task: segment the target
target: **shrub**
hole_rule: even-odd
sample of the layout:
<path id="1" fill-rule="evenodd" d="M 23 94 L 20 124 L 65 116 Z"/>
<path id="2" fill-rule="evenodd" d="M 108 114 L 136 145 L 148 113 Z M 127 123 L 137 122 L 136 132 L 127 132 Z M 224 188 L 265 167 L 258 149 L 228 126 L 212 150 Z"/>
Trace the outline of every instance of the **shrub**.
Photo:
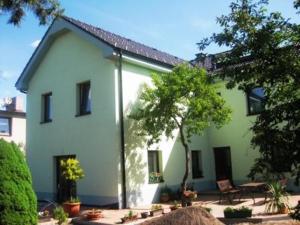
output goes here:
<path id="1" fill-rule="evenodd" d="M 68 217 L 68 214 L 64 212 L 63 208 L 61 207 L 56 207 L 53 212 L 53 215 L 54 219 L 58 220 L 58 224 L 60 225 L 64 223 L 64 221 L 65 223 Z"/>
<path id="2" fill-rule="evenodd" d="M 17 145 L 13 143 L 9 143 L 0 138 L 0 224 L 11 225 L 33 225 L 37 224 L 37 202 L 35 194 L 32 188 L 32 181 L 30 172 L 28 168 L 23 154 Z"/>
<path id="3" fill-rule="evenodd" d="M 224 209 L 224 217 L 227 218 L 244 218 L 251 217 L 252 215 L 252 209 L 251 209 L 247 207 L 243 206 L 243 207 L 235 209 L 230 207 L 228 207 Z"/>

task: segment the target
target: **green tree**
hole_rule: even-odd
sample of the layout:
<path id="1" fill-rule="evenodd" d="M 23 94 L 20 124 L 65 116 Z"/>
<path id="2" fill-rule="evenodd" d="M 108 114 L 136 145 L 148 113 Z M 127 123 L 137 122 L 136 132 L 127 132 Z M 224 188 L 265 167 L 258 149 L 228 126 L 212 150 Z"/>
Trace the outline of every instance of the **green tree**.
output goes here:
<path id="1" fill-rule="evenodd" d="M 32 184 L 31 175 L 24 158 L 24 156 L 18 146 L 13 143 L 9 143 L 0 138 L 0 224 L 3 225 L 33 225 L 37 224 L 37 202 L 36 197 L 32 188 Z"/>
<path id="2" fill-rule="evenodd" d="M 182 191 L 186 190 L 186 183 L 189 173 L 190 152 L 189 145 L 192 135 L 201 135 L 204 129 L 213 124 L 220 127 L 229 121 L 231 110 L 225 106 L 225 102 L 217 92 L 216 88 L 207 75 L 205 69 L 194 68 L 186 64 L 176 66 L 171 73 L 152 74 L 152 80 L 155 87 L 150 87 L 146 85 L 140 97 L 141 104 L 139 104 L 137 109 L 130 114 L 130 118 L 136 120 L 141 128 L 140 135 L 148 136 L 148 147 L 154 143 L 158 143 L 163 135 L 172 139 L 175 130 L 178 130 L 180 139 L 185 151 L 185 171 L 182 182 Z"/>
<path id="3" fill-rule="evenodd" d="M 20 25 L 22 18 L 26 15 L 26 11 L 30 11 L 34 13 L 35 16 L 39 19 L 40 25 L 44 25 L 55 17 L 62 14 L 63 10 L 60 7 L 59 1 L 57 0 L 29 0 L 31 1 L 25 0 L 0 0 L 0 16 L 4 14 L 9 14 L 9 16 L 8 23 L 16 25 Z"/>
<path id="4" fill-rule="evenodd" d="M 223 31 L 213 34 L 212 37 L 203 40 L 198 44 L 202 52 L 208 44 L 213 43 L 230 48 L 230 51 L 226 52 L 215 57 L 214 63 L 218 68 L 216 74 L 220 77 L 227 80 L 227 87 L 232 88 L 236 86 L 241 90 L 246 92 L 256 87 L 262 87 L 266 96 L 265 109 L 257 118 L 251 129 L 254 135 L 251 142 L 254 148 L 260 151 L 260 158 L 257 159 L 249 175 L 253 177 L 256 173 L 260 173 L 264 171 L 275 173 L 279 173 L 283 171 L 291 171 L 298 183 L 300 176 L 300 106 L 299 92 L 300 88 L 300 57 L 299 53 L 300 30 L 300 26 L 283 17 L 280 12 L 268 12 L 267 8 L 268 4 L 267 0 L 238 0 L 230 4 L 231 12 L 227 15 L 222 15 L 216 19 Z M 203 60 L 205 54 L 199 54 L 199 61 Z M 295 1 L 295 7 L 299 7 L 299 1 Z"/>

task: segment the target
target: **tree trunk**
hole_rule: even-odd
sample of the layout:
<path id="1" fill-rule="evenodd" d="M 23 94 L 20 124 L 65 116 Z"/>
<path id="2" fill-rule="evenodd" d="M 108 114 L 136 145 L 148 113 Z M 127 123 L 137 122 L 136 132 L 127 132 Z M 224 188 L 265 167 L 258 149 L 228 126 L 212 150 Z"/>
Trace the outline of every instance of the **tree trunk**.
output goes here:
<path id="1" fill-rule="evenodd" d="M 187 183 L 187 179 L 189 174 L 189 162 L 190 160 L 189 147 L 187 143 L 185 138 L 184 133 L 183 127 L 181 127 L 179 128 L 180 132 L 180 136 L 182 144 L 185 150 L 185 160 L 186 158 L 185 167 L 185 171 L 182 182 L 181 187 L 182 202 L 182 206 L 186 206 L 186 199 L 184 195 L 184 193 L 186 190 Z"/>

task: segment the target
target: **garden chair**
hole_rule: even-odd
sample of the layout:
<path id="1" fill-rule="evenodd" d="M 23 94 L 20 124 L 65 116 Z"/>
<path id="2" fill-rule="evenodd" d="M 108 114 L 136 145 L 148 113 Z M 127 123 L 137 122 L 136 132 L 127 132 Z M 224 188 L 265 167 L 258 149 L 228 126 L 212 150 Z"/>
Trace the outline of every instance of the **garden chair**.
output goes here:
<path id="1" fill-rule="evenodd" d="M 217 184 L 220 192 L 219 203 L 220 204 L 223 198 L 226 197 L 230 203 L 231 205 L 236 195 L 240 193 L 240 190 L 237 189 L 232 186 L 230 180 L 226 179 L 227 180 L 223 180 L 217 181 Z"/>

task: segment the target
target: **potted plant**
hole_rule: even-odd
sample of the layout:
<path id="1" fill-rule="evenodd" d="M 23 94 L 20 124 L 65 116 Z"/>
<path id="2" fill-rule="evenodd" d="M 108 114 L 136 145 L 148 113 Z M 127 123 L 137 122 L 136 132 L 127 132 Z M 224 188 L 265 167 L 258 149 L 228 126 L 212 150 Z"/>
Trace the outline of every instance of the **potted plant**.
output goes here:
<path id="1" fill-rule="evenodd" d="M 148 212 L 142 212 L 141 215 L 142 218 L 147 218 L 149 214 Z"/>
<path id="2" fill-rule="evenodd" d="M 173 211 L 179 208 L 180 208 L 180 204 L 176 201 L 173 202 L 175 203 L 171 206 L 170 207 L 171 211 Z"/>
<path id="3" fill-rule="evenodd" d="M 270 195 L 270 199 L 268 203 L 266 205 L 266 212 L 270 213 L 274 213 L 287 214 L 289 210 L 289 206 L 288 199 L 289 194 L 285 191 L 284 187 L 278 182 L 271 182 L 268 186 L 269 191 Z"/>
<path id="4" fill-rule="evenodd" d="M 64 224 L 67 221 L 68 215 L 64 210 L 63 208 L 59 206 L 60 207 L 56 207 L 53 211 L 53 218 L 57 220 L 57 224 L 60 225 Z"/>
<path id="5" fill-rule="evenodd" d="M 223 212 L 224 212 L 224 217 L 227 218 L 245 218 L 252 217 L 252 209 L 251 209 L 247 207 L 243 206 L 243 207 L 235 209 L 236 208 L 229 207 L 225 208 Z"/>
<path id="6" fill-rule="evenodd" d="M 150 213 L 150 216 L 157 216 L 162 214 L 163 212 L 162 205 L 158 205 L 160 204 L 156 205 L 152 205 Z"/>
<path id="7" fill-rule="evenodd" d="M 197 198 L 197 193 L 196 191 L 186 190 L 187 191 L 183 191 L 182 202 L 182 207 L 190 206 L 192 205 L 192 201 Z"/>
<path id="8" fill-rule="evenodd" d="M 160 197 L 160 201 L 164 203 L 169 201 L 171 197 L 170 197 L 172 192 L 170 188 L 166 185 L 162 188 L 161 187 Z"/>
<path id="9" fill-rule="evenodd" d="M 103 216 L 103 215 L 101 210 L 93 209 L 89 211 L 88 211 L 86 215 L 87 219 L 90 220 L 96 220 L 104 217 Z"/>
<path id="10" fill-rule="evenodd" d="M 131 209 L 128 213 L 129 214 L 125 214 L 121 219 L 122 223 L 125 223 L 131 221 L 137 220 L 138 217 L 136 213 L 135 215 Z"/>
<path id="11" fill-rule="evenodd" d="M 70 159 L 61 160 L 60 165 L 61 165 L 62 175 L 67 182 L 68 182 L 69 188 L 69 193 L 70 199 L 67 201 L 63 203 L 63 207 L 66 213 L 68 213 L 70 217 L 73 217 L 79 215 L 80 209 L 80 200 L 78 199 L 74 190 L 75 185 L 78 180 L 83 178 L 84 174 L 78 160 L 73 158 L 68 158 Z"/>

